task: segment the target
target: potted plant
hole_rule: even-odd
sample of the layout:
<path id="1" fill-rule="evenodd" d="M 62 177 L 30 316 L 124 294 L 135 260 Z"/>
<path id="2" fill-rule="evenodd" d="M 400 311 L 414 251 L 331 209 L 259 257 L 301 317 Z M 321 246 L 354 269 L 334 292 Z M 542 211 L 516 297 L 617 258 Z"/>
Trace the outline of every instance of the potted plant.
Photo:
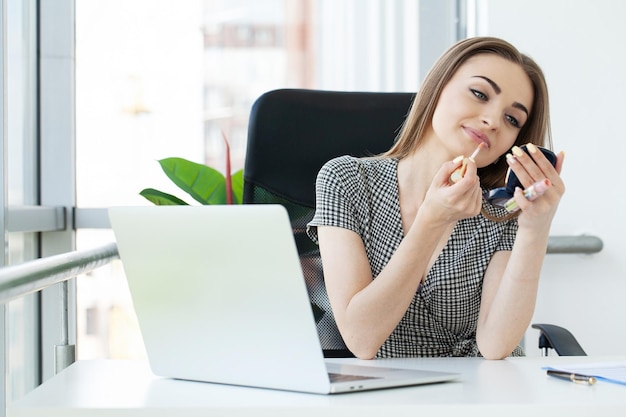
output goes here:
<path id="1" fill-rule="evenodd" d="M 158 161 L 161 167 L 170 180 L 183 191 L 190 195 L 193 199 L 203 205 L 224 204 L 241 204 L 243 196 L 243 169 L 231 174 L 230 157 L 230 151 L 228 141 L 224 135 L 224 141 L 226 145 L 226 174 L 222 175 L 219 171 L 206 165 L 193 162 L 183 158 L 173 157 L 162 159 Z M 147 188 L 138 193 L 156 205 L 189 205 L 187 202 L 173 195 L 151 188 Z"/>

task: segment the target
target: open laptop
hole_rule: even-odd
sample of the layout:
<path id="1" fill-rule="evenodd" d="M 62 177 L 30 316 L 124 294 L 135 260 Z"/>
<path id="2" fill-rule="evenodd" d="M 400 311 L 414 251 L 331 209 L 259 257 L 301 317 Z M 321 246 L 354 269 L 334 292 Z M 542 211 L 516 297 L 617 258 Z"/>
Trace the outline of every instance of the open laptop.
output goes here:
<path id="1" fill-rule="evenodd" d="M 109 208 L 109 214 L 152 371 L 160 376 L 189 380 L 325 394 L 450 381 L 460 376 L 452 373 L 395 369 L 347 364 L 325 363 L 287 212 L 281 205 L 222 205 L 218 206 L 154 206 Z"/>

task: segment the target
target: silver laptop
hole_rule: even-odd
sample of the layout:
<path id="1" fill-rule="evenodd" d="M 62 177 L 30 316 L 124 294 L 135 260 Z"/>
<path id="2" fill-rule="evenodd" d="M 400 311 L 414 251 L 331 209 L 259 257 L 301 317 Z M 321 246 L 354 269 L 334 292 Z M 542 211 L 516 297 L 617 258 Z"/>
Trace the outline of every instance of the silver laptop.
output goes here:
<path id="1" fill-rule="evenodd" d="M 452 373 L 393 369 L 347 364 L 327 363 L 324 359 L 287 212 L 281 205 L 223 205 L 219 206 L 154 206 L 109 208 L 109 214 L 152 371 L 160 376 L 189 380 L 325 394 L 449 381 L 460 376 Z"/>

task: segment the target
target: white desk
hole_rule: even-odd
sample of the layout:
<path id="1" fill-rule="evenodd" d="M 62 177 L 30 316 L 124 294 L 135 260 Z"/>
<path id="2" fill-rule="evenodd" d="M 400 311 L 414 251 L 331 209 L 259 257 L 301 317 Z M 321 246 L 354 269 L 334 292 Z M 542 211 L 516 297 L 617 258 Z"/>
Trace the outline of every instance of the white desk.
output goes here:
<path id="1" fill-rule="evenodd" d="M 341 417 L 426 416 L 496 416 L 500 417 L 531 416 L 626 416 L 626 386 L 599 381 L 595 386 L 581 385 L 547 376 L 541 366 L 579 362 L 626 361 L 626 357 L 598 358 L 549 357 L 545 358 L 512 358 L 501 361 L 490 361 L 474 358 L 402 359 L 367 361 L 370 366 L 391 366 L 460 372 L 464 377 L 459 381 L 432 385 L 333 395 L 305 394 L 166 379 L 154 376 L 145 362 L 123 361 L 81 361 L 74 364 L 9 407 L 6 415 L 11 417 L 32 416 L 62 417 L 85 416 L 183 416 L 187 417 L 202 416 Z"/>

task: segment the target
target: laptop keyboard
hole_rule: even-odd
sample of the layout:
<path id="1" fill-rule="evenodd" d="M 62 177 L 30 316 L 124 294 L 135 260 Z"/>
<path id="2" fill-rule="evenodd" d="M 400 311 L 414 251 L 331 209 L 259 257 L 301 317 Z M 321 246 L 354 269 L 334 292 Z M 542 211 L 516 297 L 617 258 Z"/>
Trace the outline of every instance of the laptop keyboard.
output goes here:
<path id="1" fill-rule="evenodd" d="M 361 380 L 377 379 L 381 379 L 378 377 L 358 375 L 345 374 L 333 373 L 329 373 L 330 383 L 337 382 L 345 382 Z"/>

